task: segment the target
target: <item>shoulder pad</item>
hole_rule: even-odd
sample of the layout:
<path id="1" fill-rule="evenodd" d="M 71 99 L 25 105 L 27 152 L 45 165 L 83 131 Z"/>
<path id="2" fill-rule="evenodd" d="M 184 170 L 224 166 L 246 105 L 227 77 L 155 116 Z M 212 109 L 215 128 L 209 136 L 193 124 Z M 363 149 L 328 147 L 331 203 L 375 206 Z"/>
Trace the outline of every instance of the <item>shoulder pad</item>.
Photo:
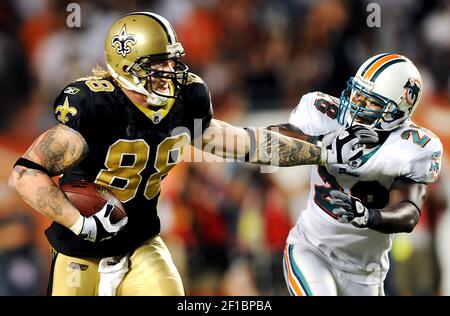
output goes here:
<path id="1" fill-rule="evenodd" d="M 318 91 L 311 93 L 318 99 L 323 99 L 328 100 L 332 102 L 337 105 L 339 105 L 340 101 L 339 98 L 337 98 L 328 94 Z"/>
<path id="2" fill-rule="evenodd" d="M 406 147 L 404 147 L 404 155 L 413 157 L 404 165 L 403 171 L 406 176 L 418 182 L 433 182 L 437 180 L 440 171 L 443 148 L 441 141 L 435 134 L 428 130 L 416 125 L 412 123 L 406 125 L 399 131 L 402 143 L 407 142 Z"/>
<path id="3" fill-rule="evenodd" d="M 197 75 L 193 73 L 189 72 L 188 75 L 187 84 L 198 83 L 204 83 L 203 79 Z"/>
<path id="4" fill-rule="evenodd" d="M 85 85 L 90 91 L 95 92 L 112 92 L 115 90 L 115 86 L 111 80 L 112 79 L 104 77 L 96 76 L 86 76 L 88 77 L 83 77 L 78 79 L 73 82 L 76 83 L 81 83 Z"/>
<path id="5" fill-rule="evenodd" d="M 66 125 L 73 128 L 76 126 L 79 121 L 80 116 L 84 116 L 85 112 L 92 112 L 94 99 L 91 93 L 93 93 L 84 81 L 76 81 L 64 87 L 56 98 L 53 105 L 55 118 L 62 124 Z"/>
<path id="6" fill-rule="evenodd" d="M 336 119 L 339 107 L 339 100 L 336 98 L 321 92 L 312 92 L 302 96 L 298 105 L 292 112 L 289 121 L 289 123 L 295 126 L 301 130 L 306 134 L 313 136 L 318 136 L 327 134 L 341 127 Z"/>

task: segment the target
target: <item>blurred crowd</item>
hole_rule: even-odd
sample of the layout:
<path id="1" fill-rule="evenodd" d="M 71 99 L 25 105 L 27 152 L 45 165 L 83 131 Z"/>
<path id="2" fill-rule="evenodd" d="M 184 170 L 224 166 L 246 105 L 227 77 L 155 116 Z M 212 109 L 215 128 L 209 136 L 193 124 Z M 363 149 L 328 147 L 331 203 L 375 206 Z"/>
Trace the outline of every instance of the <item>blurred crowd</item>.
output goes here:
<path id="1" fill-rule="evenodd" d="M 348 79 L 365 59 L 380 52 L 394 52 L 403 54 L 415 62 L 424 79 L 425 93 L 422 103 L 414 115 L 414 120 L 439 136 L 444 144 L 444 161 L 440 181 L 431 187 L 424 213 L 418 226 L 412 234 L 398 234 L 391 253 L 392 269 L 388 277 L 386 292 L 392 295 L 450 295 L 450 251 L 445 244 L 450 225 L 448 202 L 450 191 L 448 156 L 450 143 L 450 2 L 445 0 L 377 0 L 381 10 L 381 27 L 368 27 L 368 1 L 362 0 L 224 0 L 127 0 L 66 1 L 48 0 L 1 0 L 0 7 L 0 295 L 40 295 L 45 293 L 49 264 L 49 247 L 44 238 L 43 230 L 49 223 L 35 211 L 31 211 L 7 186 L 7 179 L 13 163 L 37 135 L 54 124 L 52 105 L 54 98 L 67 83 L 89 73 L 96 64 L 104 65 L 104 36 L 111 23 L 118 17 L 130 11 L 150 11 L 161 14 L 173 24 L 186 51 L 184 62 L 206 81 L 211 91 L 215 116 L 237 125 L 263 126 L 285 122 L 303 93 L 319 90 L 339 97 Z M 261 173 L 258 167 L 235 163 L 178 165 L 164 181 L 158 212 L 162 220 L 162 232 L 183 278 L 188 295 L 288 295 L 282 273 L 282 253 L 287 234 L 305 204 L 309 181 L 309 166 L 280 170 L 274 173 Z M 68 27 L 66 8 L 73 1 L 81 7 L 81 27 Z"/>

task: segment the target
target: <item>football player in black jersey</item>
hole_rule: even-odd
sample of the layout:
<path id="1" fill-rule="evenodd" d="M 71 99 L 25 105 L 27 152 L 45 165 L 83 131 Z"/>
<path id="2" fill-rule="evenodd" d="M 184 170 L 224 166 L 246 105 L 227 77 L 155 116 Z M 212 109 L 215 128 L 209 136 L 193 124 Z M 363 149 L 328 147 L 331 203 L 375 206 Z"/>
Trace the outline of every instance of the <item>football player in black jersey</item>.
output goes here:
<path id="1" fill-rule="evenodd" d="M 48 294 L 57 295 L 99 295 L 99 264 L 102 258 L 116 257 L 129 259 L 128 270 L 113 294 L 122 295 L 184 295 L 182 280 L 160 235 L 160 223 L 156 209 L 161 181 L 181 158 L 183 149 L 191 143 L 201 148 L 208 143 L 220 149 L 215 154 L 232 155 L 241 161 L 282 166 L 335 163 L 347 160 L 359 154 L 360 149 L 354 147 L 355 142 L 363 142 L 362 137 L 352 139 L 341 137 L 334 142 L 330 150 L 263 129 L 244 129 L 213 119 L 210 96 L 207 85 L 178 59 L 184 55 L 184 50 L 169 22 L 159 15 L 147 12 L 138 12 L 123 16 L 112 25 L 106 37 L 105 48 L 107 71 L 96 70 L 92 76 L 79 79 L 64 88 L 54 102 L 54 113 L 58 124 L 38 137 L 27 151 L 15 164 L 10 183 L 27 203 L 54 221 L 45 233 L 53 249 L 51 277 Z M 60 184 L 78 180 L 85 180 L 107 187 L 121 200 L 128 216 L 115 225 L 111 223 L 105 206 L 102 211 L 90 217 L 82 216 L 50 177 L 61 175 Z M 219 134 L 244 140 L 244 147 L 225 146 L 225 138 L 211 136 Z"/>

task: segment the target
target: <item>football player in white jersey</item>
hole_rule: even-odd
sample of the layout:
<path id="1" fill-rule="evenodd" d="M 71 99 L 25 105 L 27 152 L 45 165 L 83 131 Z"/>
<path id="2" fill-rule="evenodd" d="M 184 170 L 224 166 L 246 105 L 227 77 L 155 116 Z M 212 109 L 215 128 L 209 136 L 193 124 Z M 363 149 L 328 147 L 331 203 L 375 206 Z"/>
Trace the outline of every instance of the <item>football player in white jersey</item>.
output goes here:
<path id="1" fill-rule="evenodd" d="M 349 164 L 314 166 L 311 175 L 311 184 L 306 209 L 301 212 L 296 224 L 288 235 L 283 261 L 285 278 L 291 295 L 384 295 L 383 283 L 389 267 L 388 253 L 395 233 L 411 232 L 419 221 L 422 205 L 426 196 L 427 184 L 436 180 L 439 173 L 443 148 L 439 139 L 431 132 L 414 124 L 410 118 L 421 97 L 423 87 L 420 73 L 410 60 L 398 54 L 379 54 L 367 60 L 348 82 L 339 99 L 321 92 L 315 92 L 304 95 L 290 117 L 289 123 L 278 126 L 284 134 L 310 140 L 338 131 L 345 127 L 359 128 L 368 127 L 378 133 L 378 143 L 365 147 L 363 156 Z"/>

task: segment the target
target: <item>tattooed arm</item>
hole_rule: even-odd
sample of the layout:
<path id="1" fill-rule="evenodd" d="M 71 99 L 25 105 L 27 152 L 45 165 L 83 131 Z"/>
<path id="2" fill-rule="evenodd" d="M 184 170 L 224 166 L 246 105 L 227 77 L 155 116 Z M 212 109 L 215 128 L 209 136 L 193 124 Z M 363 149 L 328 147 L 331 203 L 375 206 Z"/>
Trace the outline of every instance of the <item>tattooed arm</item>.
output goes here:
<path id="1" fill-rule="evenodd" d="M 29 205 L 52 220 L 57 222 L 67 227 L 72 226 L 80 216 L 79 212 L 69 201 L 64 194 L 48 175 L 41 171 L 17 165 L 10 176 L 9 183 Z M 82 160 L 88 154 L 88 147 L 82 136 L 76 131 L 64 125 L 60 124 L 38 137 L 23 156 L 23 157 L 40 165 L 48 170 L 51 176 L 59 175 Z"/>
<path id="2" fill-rule="evenodd" d="M 290 166 L 316 164 L 325 164 L 327 159 L 327 151 L 318 146 L 271 131 L 264 128 L 252 129 L 246 129 L 234 126 L 218 120 L 213 119 L 209 127 L 205 130 L 201 149 L 225 158 L 230 158 L 253 163 L 286 167 Z"/>
<path id="3" fill-rule="evenodd" d="M 326 163 L 327 157 L 327 151 L 316 145 L 297 139 L 292 138 L 263 128 L 253 130 L 255 134 L 256 148 L 255 154 L 250 157 L 250 162 L 261 164 L 286 167 L 301 165 L 322 165 Z"/>

